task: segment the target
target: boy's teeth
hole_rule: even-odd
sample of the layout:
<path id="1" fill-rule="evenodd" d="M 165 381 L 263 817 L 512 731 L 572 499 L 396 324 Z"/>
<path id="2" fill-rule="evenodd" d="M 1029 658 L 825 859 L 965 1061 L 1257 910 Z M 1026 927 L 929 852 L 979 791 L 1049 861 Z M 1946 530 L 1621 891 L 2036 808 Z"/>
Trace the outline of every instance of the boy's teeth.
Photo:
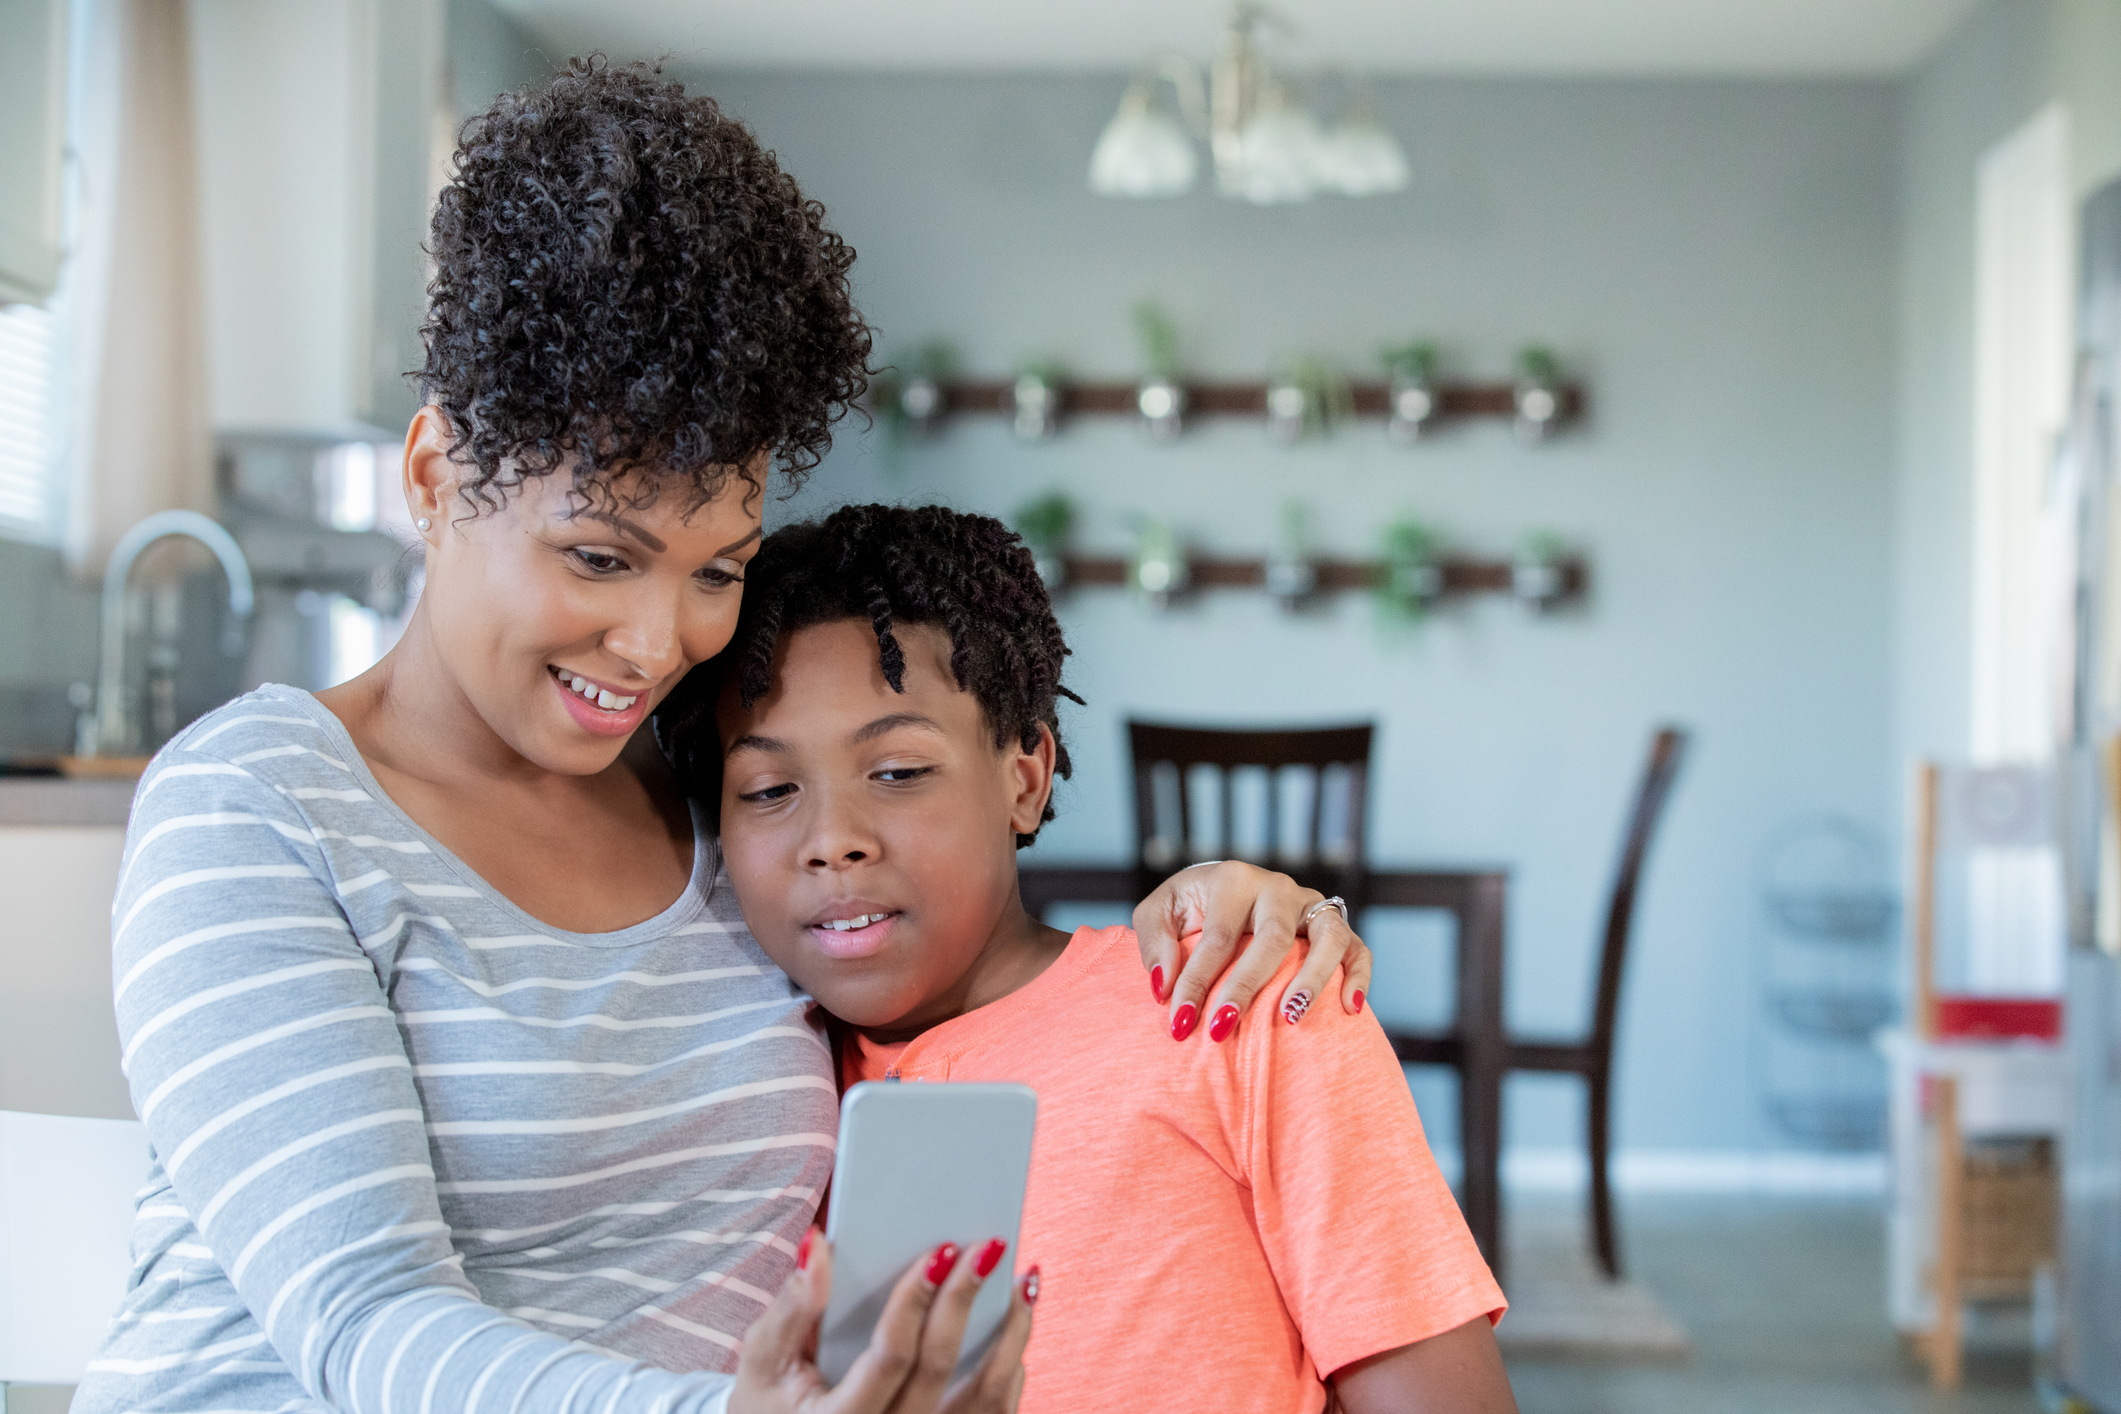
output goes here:
<path id="1" fill-rule="evenodd" d="M 821 926 L 838 931 L 852 931 L 883 920 L 890 915 L 883 913 L 872 913 L 853 918 L 827 921 Z"/>

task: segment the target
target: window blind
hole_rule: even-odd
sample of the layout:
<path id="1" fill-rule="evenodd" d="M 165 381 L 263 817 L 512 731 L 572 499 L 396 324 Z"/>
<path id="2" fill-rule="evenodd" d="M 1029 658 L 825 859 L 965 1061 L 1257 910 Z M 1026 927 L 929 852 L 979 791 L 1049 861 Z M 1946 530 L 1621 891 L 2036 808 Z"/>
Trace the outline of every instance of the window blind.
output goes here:
<path id="1" fill-rule="evenodd" d="M 54 515 L 53 484 L 57 338 L 56 320 L 48 310 L 31 304 L 0 307 L 0 530 L 18 537 L 45 539 L 51 534 Z"/>

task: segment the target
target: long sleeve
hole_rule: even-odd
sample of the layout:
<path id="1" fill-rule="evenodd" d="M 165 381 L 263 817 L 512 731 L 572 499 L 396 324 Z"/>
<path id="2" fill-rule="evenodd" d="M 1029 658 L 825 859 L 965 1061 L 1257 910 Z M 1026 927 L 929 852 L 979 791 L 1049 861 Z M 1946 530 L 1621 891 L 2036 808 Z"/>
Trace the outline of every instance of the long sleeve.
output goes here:
<path id="1" fill-rule="evenodd" d="M 377 958 L 393 957 L 394 936 L 358 936 L 347 899 L 392 880 L 399 860 L 424 848 L 416 840 L 337 836 L 374 867 L 348 878 L 303 802 L 369 795 L 325 745 L 280 747 L 262 757 L 306 752 L 328 765 L 323 786 L 268 784 L 250 759 L 171 750 L 153 765 L 137 797 L 113 919 L 114 990 L 126 1076 L 157 1160 L 136 1229 L 136 1280 L 231 1286 L 240 1306 L 123 1313 L 83 1392 L 92 1410 L 106 1388 L 137 1409 L 145 1385 L 203 1375 L 288 1372 L 310 1398 L 344 1414 L 564 1414 L 692 1414 L 722 1405 L 728 1377 L 658 1369 L 543 1328 L 570 1321 L 565 1311 L 504 1311 L 482 1302 L 445 1219 L 422 1094 Z M 587 1340 L 602 1320 L 578 1319 Z"/>

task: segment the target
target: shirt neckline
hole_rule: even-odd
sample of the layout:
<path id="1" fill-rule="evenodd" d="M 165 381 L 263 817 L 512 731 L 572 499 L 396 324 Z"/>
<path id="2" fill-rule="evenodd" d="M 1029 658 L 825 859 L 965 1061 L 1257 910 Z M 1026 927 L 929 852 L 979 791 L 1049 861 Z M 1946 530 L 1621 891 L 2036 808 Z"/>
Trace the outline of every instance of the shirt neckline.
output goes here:
<path id="1" fill-rule="evenodd" d="M 1132 933 L 1124 926 L 1097 928 L 1085 925 L 1073 932 L 1064 953 L 1028 984 L 984 1006 L 937 1024 L 896 1048 L 890 1068 L 902 1071 L 910 1064 L 948 1068 L 949 1063 L 1039 1004 L 1045 993 L 1069 985 L 1096 964 L 1119 939 Z M 866 1057 L 891 1053 L 894 1047 L 868 1041 L 857 1033 L 852 1038 Z"/>
<path id="2" fill-rule="evenodd" d="M 660 939 L 676 928 L 697 919 L 704 911 L 719 874 L 719 842 L 708 829 L 697 802 L 686 798 L 693 829 L 693 866 L 684 889 L 673 903 L 650 919 L 610 932 L 584 933 L 560 928 L 535 917 L 502 893 L 421 826 L 388 793 L 373 774 L 342 721 L 308 690 L 277 683 L 260 685 L 260 695 L 283 696 L 310 716 L 341 750 L 346 766 L 377 803 L 411 831 L 435 856 L 475 888 L 486 901 L 536 931 L 565 941 L 593 947 L 623 947 Z"/>

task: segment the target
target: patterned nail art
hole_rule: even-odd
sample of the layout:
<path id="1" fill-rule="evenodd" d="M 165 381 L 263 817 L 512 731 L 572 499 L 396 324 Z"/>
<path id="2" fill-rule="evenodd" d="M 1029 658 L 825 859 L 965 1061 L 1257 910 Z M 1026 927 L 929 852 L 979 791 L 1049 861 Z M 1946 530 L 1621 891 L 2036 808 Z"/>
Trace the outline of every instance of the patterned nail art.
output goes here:
<path id="1" fill-rule="evenodd" d="M 1313 996 L 1309 990 L 1299 990 L 1288 998 L 1284 1005 L 1282 1015 L 1287 1024 L 1294 1025 L 1302 1019 L 1312 1004 Z"/>

